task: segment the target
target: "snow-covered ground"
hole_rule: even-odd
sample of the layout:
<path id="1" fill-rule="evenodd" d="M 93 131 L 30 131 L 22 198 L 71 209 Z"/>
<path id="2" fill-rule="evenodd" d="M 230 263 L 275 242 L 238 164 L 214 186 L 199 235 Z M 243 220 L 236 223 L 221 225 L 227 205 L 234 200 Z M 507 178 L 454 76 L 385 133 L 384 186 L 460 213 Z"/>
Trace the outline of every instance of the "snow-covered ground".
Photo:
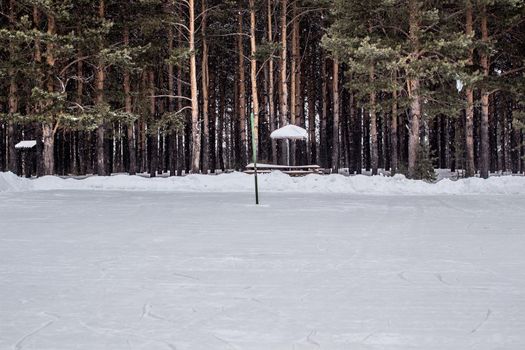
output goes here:
<path id="1" fill-rule="evenodd" d="M 48 178 L 31 181 L 0 173 L 0 349 L 26 350 L 223 349 L 267 350 L 296 349 L 361 350 L 464 350 L 525 350 L 525 233 L 523 215 L 525 211 L 524 180 L 510 177 L 483 182 L 472 181 L 451 183 L 446 190 L 400 178 L 320 177 L 285 180 L 278 174 L 262 178 L 261 207 L 253 206 L 252 177 L 240 174 L 179 179 L 93 178 L 83 181 Z M 184 192 L 181 181 L 198 183 Z M 362 194 L 368 187 L 373 195 Z M 379 195 L 378 185 L 387 195 Z"/>
<path id="2" fill-rule="evenodd" d="M 397 175 L 393 177 L 377 176 L 310 175 L 302 177 L 291 177 L 280 172 L 273 172 L 269 174 L 259 174 L 259 183 L 261 192 L 301 193 L 331 193 L 389 195 L 412 195 L 451 194 L 520 194 L 525 195 L 525 176 L 510 176 L 492 177 L 487 180 L 476 178 L 471 178 L 454 181 L 447 178 L 442 179 L 436 183 L 427 183 L 423 181 L 410 180 L 401 175 Z M 253 176 L 242 173 L 233 173 L 218 175 L 190 175 L 182 177 L 169 177 L 149 178 L 138 176 L 118 175 L 106 177 L 94 176 L 82 179 L 64 178 L 49 176 L 31 180 L 18 177 L 11 173 L 0 173 L 0 192 L 13 191 L 48 190 L 113 190 L 195 192 L 253 192 L 254 184 Z"/>

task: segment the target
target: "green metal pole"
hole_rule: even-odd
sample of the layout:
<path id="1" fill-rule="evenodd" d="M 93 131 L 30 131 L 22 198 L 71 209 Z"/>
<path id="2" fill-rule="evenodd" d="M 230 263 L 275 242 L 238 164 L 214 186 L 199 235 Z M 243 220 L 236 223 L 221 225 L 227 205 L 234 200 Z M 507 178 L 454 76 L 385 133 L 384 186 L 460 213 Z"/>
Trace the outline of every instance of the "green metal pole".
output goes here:
<path id="1" fill-rule="evenodd" d="M 258 183 L 257 172 L 257 146 L 255 130 L 254 121 L 254 115 L 252 111 L 250 119 L 251 121 L 252 148 L 252 151 L 254 167 L 255 192 L 255 196 L 256 204 L 257 206 L 259 203 Z"/>

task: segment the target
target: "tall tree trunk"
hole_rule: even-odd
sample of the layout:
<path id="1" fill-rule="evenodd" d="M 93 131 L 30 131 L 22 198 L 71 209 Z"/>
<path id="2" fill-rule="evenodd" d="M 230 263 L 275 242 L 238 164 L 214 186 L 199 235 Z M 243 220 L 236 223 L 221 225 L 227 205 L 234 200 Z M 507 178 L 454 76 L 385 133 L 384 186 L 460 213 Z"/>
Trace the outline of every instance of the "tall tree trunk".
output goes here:
<path id="1" fill-rule="evenodd" d="M 18 173 L 18 163 L 16 151 L 15 147 L 16 141 L 16 131 L 15 122 L 10 119 L 8 123 L 8 170 L 14 173 Z M 15 72 L 14 68 L 9 68 L 9 86 L 8 107 L 10 116 L 14 116 L 18 111 L 18 88 L 16 83 L 16 79 Z"/>
<path id="2" fill-rule="evenodd" d="M 332 142 L 332 161 L 331 165 L 333 172 L 337 173 L 339 169 L 339 164 L 340 134 L 339 129 L 340 109 L 339 86 L 339 61 L 336 56 L 333 60 L 333 74 L 332 78 L 333 90 L 333 109 Z"/>
<path id="3" fill-rule="evenodd" d="M 273 52 L 272 55 L 269 59 L 268 63 L 269 67 L 269 99 L 269 113 L 270 133 L 276 129 L 275 110 L 274 97 L 275 93 L 274 72 L 274 67 Z M 274 38 L 273 37 L 273 27 L 272 20 L 273 16 L 272 5 L 272 0 L 268 0 L 267 3 L 268 8 L 267 8 L 268 42 L 272 43 Z M 277 164 L 277 145 L 276 141 L 272 139 L 271 141 L 272 157 L 272 161 Z"/>
<path id="4" fill-rule="evenodd" d="M 307 94 L 308 100 L 308 148 L 307 152 L 308 156 L 308 164 L 314 164 L 317 160 L 316 137 L 316 101 L 317 97 L 316 84 L 316 79 L 315 50 L 312 45 L 310 52 L 309 58 L 310 62 L 310 75 L 308 78 Z"/>
<path id="5" fill-rule="evenodd" d="M 191 114 L 192 128 L 192 156 L 191 167 L 193 173 L 199 173 L 200 169 L 201 134 L 199 115 L 198 97 L 197 74 L 196 70 L 195 25 L 195 7 L 194 0 L 188 0 L 189 10 L 189 39 L 190 61 L 190 74 L 191 96 L 191 104 L 192 110 Z"/>
<path id="6" fill-rule="evenodd" d="M 445 164 L 445 168 L 452 168 L 452 160 L 451 141 L 453 138 L 451 137 L 452 127 L 451 117 L 446 116 L 444 122 L 444 127 L 445 131 L 444 136 L 444 142 Z"/>
<path id="7" fill-rule="evenodd" d="M 215 173 L 217 166 L 217 153 L 216 155 L 217 148 L 216 144 L 217 139 L 216 134 L 217 136 L 217 112 L 216 79 L 216 71 L 212 69 L 209 73 L 209 99 L 210 103 L 209 116 L 210 123 L 209 124 L 209 148 L 210 158 L 209 165 L 211 173 Z"/>
<path id="8" fill-rule="evenodd" d="M 2 122 L 0 122 L 0 172 L 3 172 L 7 170 L 6 159 L 7 146 L 6 141 L 6 133 L 5 124 Z M 3 110 L 4 106 L 0 104 L 0 109 Z"/>
<path id="9" fill-rule="evenodd" d="M 188 169 L 187 161 L 189 150 L 188 144 L 189 144 L 187 137 L 189 135 L 186 131 L 189 125 L 187 116 L 183 120 L 183 124 L 181 128 L 177 131 L 177 152 L 176 156 L 177 162 L 177 176 L 182 176 L 184 169 Z M 177 68 L 177 96 L 183 96 L 183 88 L 182 84 L 183 78 L 183 72 L 182 65 L 179 64 Z M 178 46 L 182 48 L 184 41 L 183 36 L 181 31 L 179 29 L 178 34 Z M 183 107 L 183 101 L 181 98 L 177 98 L 177 111 L 182 111 Z M 183 5 L 179 2 L 177 8 L 180 17 L 183 15 Z"/>
<path id="10" fill-rule="evenodd" d="M 292 24 L 291 55 L 292 53 L 291 62 L 291 69 L 290 76 L 291 80 L 290 85 L 290 123 L 293 125 L 297 125 L 298 113 L 297 107 L 298 103 L 298 95 L 299 89 L 298 82 L 299 74 L 298 76 L 300 58 L 299 55 L 299 22 L 297 18 L 297 1 L 293 0 L 292 9 Z M 296 165 L 296 141 L 291 141 L 290 158 L 290 165 Z"/>
<path id="11" fill-rule="evenodd" d="M 352 103 L 352 107 L 355 111 L 353 114 L 352 128 L 352 132 L 354 143 L 354 152 L 353 156 L 355 159 L 355 170 L 357 174 L 362 174 L 363 163 L 362 148 L 363 150 L 362 141 L 362 131 L 363 133 L 362 125 L 363 121 L 362 108 L 356 108 Z"/>
<path id="12" fill-rule="evenodd" d="M 97 173 L 99 176 L 103 176 L 107 175 L 107 166 L 105 140 L 106 122 L 102 120 L 97 129 Z M 104 63 L 101 57 L 100 57 L 95 68 L 95 105 L 101 107 L 104 102 L 104 92 L 105 78 Z M 99 0 L 99 8 L 98 12 L 99 20 L 103 21 L 105 17 L 105 0 Z"/>
<path id="13" fill-rule="evenodd" d="M 287 9 L 288 5 L 287 0 L 281 0 L 281 42 L 280 65 L 280 82 L 281 86 L 280 111 L 280 126 L 282 127 L 286 125 L 288 117 L 288 93 L 287 70 Z M 281 160 L 283 164 L 287 163 L 289 159 L 288 145 L 287 140 L 283 140 L 281 147 Z"/>
<path id="14" fill-rule="evenodd" d="M 391 138 L 390 136 L 391 146 L 391 175 L 397 173 L 399 165 L 398 164 L 398 103 L 397 88 L 394 88 L 392 94 L 392 99 L 391 122 L 391 126 L 390 130 Z"/>
<path id="15" fill-rule="evenodd" d="M 466 141 L 465 145 L 466 149 L 466 169 L 465 177 L 473 177 L 475 173 L 474 154 L 474 95 L 472 87 L 468 86 L 466 89 L 466 98 L 467 102 L 466 111 L 466 125 L 465 123 Z M 467 0 L 466 5 L 466 36 L 473 36 L 473 10 L 471 0 Z M 473 64 L 473 49 L 470 49 L 467 64 L 472 67 Z"/>
<path id="16" fill-rule="evenodd" d="M 296 75 L 296 116 L 296 125 L 306 129 L 305 112 L 304 108 L 305 102 L 305 87 L 301 82 L 306 81 L 305 77 L 306 73 L 306 67 L 301 63 L 302 61 L 301 54 L 299 54 L 299 61 L 297 66 Z M 302 163 L 306 162 L 306 142 L 299 142 L 296 146 L 296 161 Z M 299 39 L 300 34 L 298 34 Z"/>
<path id="17" fill-rule="evenodd" d="M 82 52 L 77 53 L 78 61 L 76 67 L 76 73 L 77 77 L 76 86 L 76 101 L 77 105 L 81 106 L 83 105 L 84 85 L 84 78 L 83 80 L 84 72 L 84 63 L 82 57 Z M 75 172 L 77 175 L 85 173 L 84 168 L 84 158 L 81 146 L 82 145 L 81 138 L 83 137 L 82 132 L 78 131 L 74 131 L 74 139 L 75 143 L 74 148 L 74 162 L 76 166 Z M 77 162 L 78 157 L 78 164 Z"/>
<path id="18" fill-rule="evenodd" d="M 45 175 L 54 175 L 54 135 L 52 126 L 49 122 L 44 122 L 43 125 L 43 135 L 42 133 L 43 138 L 44 150 L 43 154 L 44 172 Z"/>
<path id="19" fill-rule="evenodd" d="M 156 107 L 155 88 L 155 73 L 152 68 L 148 73 L 148 81 L 149 85 L 148 90 L 148 94 L 150 97 L 150 113 L 152 122 L 152 126 L 148 130 L 150 133 L 149 140 L 150 138 L 150 165 L 149 169 L 150 177 L 156 177 L 157 170 L 159 169 L 159 157 L 158 153 L 159 149 L 159 138 L 158 129 L 155 124 L 156 114 Z"/>
<path id="20" fill-rule="evenodd" d="M 363 146 L 363 156 L 364 168 L 366 172 L 370 171 L 371 163 L 370 159 L 371 154 L 370 149 L 370 113 L 363 108 L 362 111 L 362 124 Z"/>
<path id="21" fill-rule="evenodd" d="M 329 100 L 328 95 L 328 83 L 327 60 L 324 53 L 322 55 L 321 74 L 322 82 L 321 91 L 322 111 L 320 123 L 320 143 L 319 162 L 323 168 L 327 168 L 330 166 L 328 162 L 328 132 L 327 128 L 328 110 L 328 104 Z"/>
<path id="22" fill-rule="evenodd" d="M 417 158 L 420 145 L 420 132 L 421 110 L 419 91 L 420 87 L 419 79 L 415 78 L 416 79 L 409 79 L 408 84 L 408 88 L 410 92 L 410 114 L 411 118 L 408 149 L 408 176 L 412 178 L 416 175 L 415 170 L 418 160 Z"/>
<path id="23" fill-rule="evenodd" d="M 251 49 L 250 62 L 251 90 L 252 98 L 252 109 L 254 117 L 253 120 L 253 124 L 254 135 L 251 136 L 255 139 L 254 144 L 258 147 L 259 129 L 259 105 L 257 85 L 257 72 L 256 49 L 257 51 L 256 42 L 255 31 L 256 27 L 255 6 L 255 0 L 250 0 L 249 4 L 250 8 L 250 45 Z"/>
<path id="24" fill-rule="evenodd" d="M 226 105 L 226 96 L 225 90 L 226 88 L 224 83 L 219 83 L 219 108 L 217 137 L 218 159 L 218 167 L 223 171 L 225 170 L 224 153 L 224 140 L 226 117 L 225 113 Z M 223 75 L 223 71 L 221 70 L 219 82 L 224 82 L 225 80 Z"/>
<path id="25" fill-rule="evenodd" d="M 480 169 L 480 176 L 486 180 L 489 176 L 489 121 L 489 93 L 486 87 L 483 87 L 481 91 L 481 133 L 480 137 L 481 146 Z M 488 44 L 489 40 L 488 29 L 488 22 L 486 8 L 486 6 L 483 2 L 481 9 L 481 27 L 482 43 Z M 489 60 L 488 53 L 485 49 L 480 54 L 480 59 L 484 77 L 488 79 L 489 73 Z"/>
<path id="26" fill-rule="evenodd" d="M 44 175 L 53 175 L 55 171 L 54 150 L 55 133 L 58 126 L 58 120 L 54 126 L 53 123 L 53 116 L 49 116 L 50 120 L 46 120 L 43 124 L 43 141 L 44 145 L 43 152 Z M 46 63 L 48 67 L 47 86 L 47 91 L 50 93 L 54 93 L 54 78 L 51 72 L 54 70 L 55 63 L 54 50 L 54 43 L 48 43 L 46 49 Z M 47 14 L 47 22 L 48 26 L 47 33 L 50 36 L 54 36 L 56 32 L 56 22 L 53 14 Z M 47 104 L 53 103 L 52 101 L 48 101 Z"/>
<path id="27" fill-rule="evenodd" d="M 177 133 L 175 130 L 171 130 L 168 137 L 169 141 L 167 146 L 168 148 L 168 165 L 170 172 L 170 176 L 176 176 L 177 158 Z M 169 62 L 167 66 L 168 70 L 168 111 L 172 114 L 175 108 L 174 103 L 174 98 L 172 97 L 175 93 L 174 80 L 174 67 L 173 63 Z M 170 26 L 168 29 L 167 39 L 168 43 L 168 52 L 173 52 L 173 46 L 174 36 L 173 27 Z"/>
<path id="28" fill-rule="evenodd" d="M 520 133 L 521 135 L 520 139 L 521 145 L 521 151 L 520 164 L 519 168 L 520 173 L 525 173 L 525 134 L 522 130 Z"/>
<path id="29" fill-rule="evenodd" d="M 388 150 L 387 149 L 387 145 L 386 126 L 387 128 L 386 122 L 386 118 L 380 114 L 376 112 L 377 117 L 378 143 L 378 168 L 388 169 L 388 165 L 389 159 L 387 159 Z M 379 98 L 380 99 L 382 98 L 380 93 Z"/>
<path id="30" fill-rule="evenodd" d="M 42 128 L 40 122 L 34 122 L 36 143 L 36 173 L 38 177 L 43 176 L 43 159 L 42 161 L 43 143 Z M 40 38 L 36 36 L 34 43 L 34 60 L 37 67 L 36 70 L 36 86 L 42 90 L 44 87 L 44 76 L 41 68 L 42 58 L 42 43 Z M 35 30 L 40 31 L 41 19 L 41 13 L 37 6 L 33 6 L 33 21 L 35 26 Z M 41 104 L 39 101 L 34 107 L 34 112 L 38 115 L 41 111 Z M 79 76 L 80 78 L 78 84 L 82 84 L 82 76 L 81 72 Z"/>
<path id="31" fill-rule="evenodd" d="M 521 137 L 521 130 L 516 127 L 512 129 L 512 172 L 517 175 L 520 171 L 520 159 Z M 512 114 L 508 116 L 512 119 Z"/>
<path id="32" fill-rule="evenodd" d="M 18 164 L 15 146 L 16 142 L 16 131 L 15 122 L 10 118 L 8 125 L 8 170 L 15 173 L 18 173 Z M 8 105 L 8 111 L 10 116 L 12 116 L 18 112 L 18 87 L 16 81 L 16 72 L 13 64 L 10 64 L 8 70 L 9 82 Z M 14 30 L 15 22 L 15 0 L 10 0 L 9 5 L 9 19 L 10 27 Z M 10 40 L 9 49 L 10 58 L 13 62 L 15 59 L 15 44 L 13 40 Z"/>
<path id="33" fill-rule="evenodd" d="M 418 153 L 420 145 L 420 128 L 421 112 L 420 89 L 420 84 L 419 77 L 415 76 L 409 76 L 407 82 L 408 94 L 410 101 L 411 120 L 410 127 L 408 151 L 408 176 L 412 178 L 416 175 L 415 172 Z M 416 0 L 409 0 L 409 28 L 410 26 L 409 32 L 412 50 L 412 60 L 416 62 L 419 58 L 419 22 L 420 18 L 419 9 L 420 3 Z"/>
<path id="34" fill-rule="evenodd" d="M 202 82 L 202 103 L 203 109 L 202 113 L 203 121 L 202 144 L 202 172 L 207 175 L 209 168 L 209 152 L 210 154 L 209 145 L 209 72 L 208 55 L 209 49 L 206 35 L 207 23 L 206 0 L 202 0 L 201 5 L 202 5 L 201 12 L 202 20 L 201 24 L 202 42 L 201 78 Z"/>
<path id="35" fill-rule="evenodd" d="M 238 30 L 239 34 L 237 38 L 238 60 L 239 82 L 238 109 L 240 136 L 240 164 L 243 168 L 247 163 L 247 143 L 246 120 L 246 97 L 245 76 L 244 59 L 243 36 L 243 19 L 242 12 L 239 10 L 238 17 Z"/>
<path id="36" fill-rule="evenodd" d="M 502 105 L 499 110 L 501 115 L 504 136 L 502 141 L 504 145 L 503 149 L 504 155 L 504 171 L 508 172 L 512 170 L 512 155 L 511 157 L 512 149 L 511 141 L 512 131 L 512 117 L 508 115 L 509 108 L 508 105 L 508 99 L 505 97 L 503 97 L 503 101 L 500 102 Z"/>
<path id="37" fill-rule="evenodd" d="M 379 158 L 378 151 L 378 134 L 377 125 L 376 102 L 376 91 L 371 91 L 369 96 L 370 100 L 370 127 L 371 149 L 371 161 L 372 175 L 377 175 L 378 171 L 378 162 Z M 373 85 L 375 78 L 375 70 L 372 62 L 370 69 L 369 75 L 370 81 Z"/>
<path id="38" fill-rule="evenodd" d="M 136 153 L 135 140 L 134 121 L 129 121 L 127 127 L 127 135 L 129 164 L 128 171 L 130 175 L 135 175 L 137 170 Z M 132 111 L 132 99 L 131 92 L 130 73 L 128 69 L 124 70 L 123 84 L 125 104 L 125 112 L 131 115 Z M 123 40 L 125 46 L 129 46 L 129 27 L 127 24 L 124 28 Z"/>
<path id="39" fill-rule="evenodd" d="M 187 120 L 185 118 L 183 126 L 177 133 L 177 156 L 176 154 L 177 162 L 177 176 L 182 176 L 185 165 L 185 152 L 188 152 L 188 148 L 185 147 L 184 130 L 187 124 Z M 183 96 L 182 81 L 182 68 L 179 64 L 177 71 L 177 96 Z M 177 101 L 177 110 L 181 111 L 183 107 L 182 99 L 179 98 Z M 179 35 L 179 42 L 181 42 L 181 35 Z"/>

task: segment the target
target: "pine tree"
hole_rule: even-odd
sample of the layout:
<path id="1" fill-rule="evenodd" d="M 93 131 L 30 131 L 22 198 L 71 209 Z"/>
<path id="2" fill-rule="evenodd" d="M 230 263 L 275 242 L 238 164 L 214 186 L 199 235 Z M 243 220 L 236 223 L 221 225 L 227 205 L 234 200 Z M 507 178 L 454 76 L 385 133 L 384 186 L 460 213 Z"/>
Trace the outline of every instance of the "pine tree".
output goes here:
<path id="1" fill-rule="evenodd" d="M 289 155 L 292 162 L 318 162 L 325 168 L 348 167 L 359 174 L 363 163 L 375 173 L 385 166 L 394 173 L 406 168 L 410 177 L 421 177 L 421 165 L 458 167 L 469 176 L 478 168 L 482 177 L 495 170 L 523 171 L 524 47 L 524 0 L 465 0 L 461 1 L 413 0 L 298 0 L 288 1 L 204 0 L 185 3 L 172 0 L 23 1 L 9 0 L 0 3 L 0 110 L 0 169 L 20 170 L 14 145 L 23 137 L 37 140 L 38 174 L 73 174 L 147 171 L 152 175 L 169 170 L 173 174 L 213 171 L 215 167 L 242 169 L 249 158 L 247 111 L 254 110 L 261 159 L 284 163 Z M 301 143 L 289 153 L 286 145 L 270 141 L 269 132 L 290 122 L 308 128 L 309 139 L 305 149 Z"/>

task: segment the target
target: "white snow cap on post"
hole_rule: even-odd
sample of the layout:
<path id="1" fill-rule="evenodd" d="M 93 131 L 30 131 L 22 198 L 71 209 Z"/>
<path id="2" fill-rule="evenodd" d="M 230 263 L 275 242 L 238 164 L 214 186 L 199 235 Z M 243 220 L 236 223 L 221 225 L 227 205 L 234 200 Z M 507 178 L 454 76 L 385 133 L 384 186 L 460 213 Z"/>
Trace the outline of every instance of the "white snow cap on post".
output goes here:
<path id="1" fill-rule="evenodd" d="M 270 136 L 273 139 L 283 139 L 302 140 L 307 139 L 307 131 L 303 128 L 299 127 L 295 125 L 289 124 L 272 132 Z"/>

